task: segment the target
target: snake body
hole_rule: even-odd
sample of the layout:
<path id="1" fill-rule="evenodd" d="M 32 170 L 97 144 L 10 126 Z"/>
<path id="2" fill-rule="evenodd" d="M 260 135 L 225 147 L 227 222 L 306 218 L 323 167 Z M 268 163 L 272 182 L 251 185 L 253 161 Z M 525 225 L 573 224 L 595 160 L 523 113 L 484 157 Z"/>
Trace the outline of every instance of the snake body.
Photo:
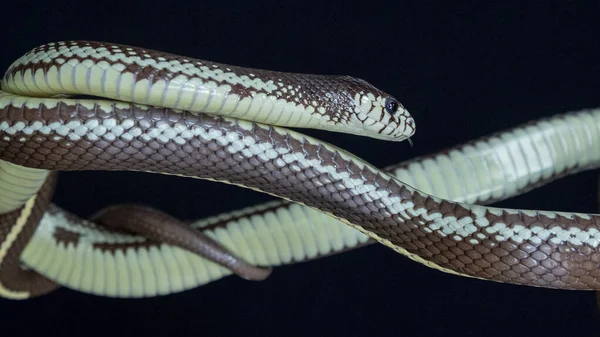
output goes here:
<path id="1" fill-rule="evenodd" d="M 259 190 L 315 209 L 359 230 L 367 236 L 418 262 L 449 273 L 509 283 L 569 289 L 600 289 L 598 217 L 594 215 L 491 208 L 441 199 L 414 188 L 337 147 L 274 125 L 314 127 L 392 140 L 402 140 L 414 134 L 414 122 L 406 110 L 393 98 L 363 81 L 350 78 L 264 72 L 210 63 L 124 46 L 87 42 L 64 42 L 38 47 L 10 66 L 2 82 L 5 93 L 0 98 L 0 159 L 32 170 L 45 178 L 48 170 L 134 170 L 214 180 Z M 517 187 L 522 190 L 563 173 L 596 165 L 598 156 L 594 153 L 568 161 L 556 160 L 596 144 L 597 126 L 596 115 L 590 113 L 581 117 L 589 123 L 574 123 L 564 135 L 548 138 L 541 133 L 509 145 L 507 152 L 495 153 L 499 162 L 510 160 L 515 171 L 539 172 L 539 177 L 517 180 Z M 471 172 L 480 180 L 486 171 L 485 162 L 460 162 L 451 152 L 446 158 L 461 165 L 462 172 Z M 5 212 L 15 212 L 15 205 L 32 200 L 44 180 L 40 178 L 29 188 L 34 195 L 9 198 Z M 39 98 L 65 94 L 83 94 L 136 102 Z M 539 142 L 550 142 L 548 156 L 524 157 L 521 149 L 535 146 Z M 483 188 L 491 182 L 484 179 L 477 181 L 465 179 L 464 190 Z M 244 120 L 265 113 L 270 126 Z M 317 114 L 300 125 L 298 112 Z M 558 167 L 546 168 L 552 160 Z M 465 201 L 470 202 L 475 197 L 466 195 Z"/>
<path id="2" fill-rule="evenodd" d="M 232 274 L 230 270 L 179 248 L 167 244 L 150 242 L 143 237 L 112 232 L 54 206 L 45 213 L 38 229 L 20 258 L 26 266 L 67 287 L 85 292 L 104 296 L 130 297 L 151 296 L 176 292 L 196 287 Z M 427 193 L 459 202 L 487 204 L 517 195 L 566 175 L 597 167 L 600 162 L 594 157 L 585 154 L 598 152 L 600 144 L 597 139 L 571 152 L 557 151 L 556 140 L 565 139 L 576 129 L 600 117 L 600 109 L 569 113 L 529 123 L 430 155 L 387 167 L 385 171 Z M 371 244 L 376 241 L 336 219 L 309 207 L 285 201 L 275 201 L 214 216 L 193 222 L 191 227 L 225 245 L 237 255 L 255 265 L 274 266 L 311 260 Z M 497 160 L 510 151 L 518 151 L 541 165 L 528 166 L 526 170 L 515 166 L 509 158 Z M 473 165 L 487 168 L 477 174 L 459 169 Z M 84 275 L 98 275 L 102 277 L 81 277 Z"/>

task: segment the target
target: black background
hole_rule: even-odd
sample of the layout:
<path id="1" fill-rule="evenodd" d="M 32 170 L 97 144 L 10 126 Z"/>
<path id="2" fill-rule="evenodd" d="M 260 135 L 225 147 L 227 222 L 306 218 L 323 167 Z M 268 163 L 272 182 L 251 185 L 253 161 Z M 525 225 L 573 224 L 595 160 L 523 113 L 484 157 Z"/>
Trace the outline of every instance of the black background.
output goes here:
<path id="1" fill-rule="evenodd" d="M 400 99 L 416 119 L 415 147 L 346 135 L 307 131 L 305 132 L 341 146 L 380 167 L 438 150 L 537 118 L 600 105 L 600 51 L 598 46 L 600 6 L 596 0 L 559 6 L 551 2 L 461 2 L 452 6 L 431 0 L 400 4 L 370 1 L 294 3 L 290 2 L 220 1 L 73 2 L 68 4 L 58 2 L 12 3 L 2 11 L 0 67 L 6 67 L 24 52 L 42 43 L 67 39 L 92 39 L 140 46 L 225 63 L 286 71 L 350 75 L 363 78 Z M 266 282 L 254 283 L 231 277 L 180 294 L 143 300 L 106 299 L 63 289 L 44 297 L 26 301 L 0 301 L 0 325 L 7 336 L 26 336 L 36 333 L 61 335 L 251 336 L 369 336 L 373 335 L 422 336 L 597 336 L 600 327 L 594 294 L 523 287 L 466 279 L 432 271 L 381 246 L 372 246 L 321 260 L 277 269 Z M 62 174 L 55 202 L 83 217 L 108 204 L 133 201 L 149 204 L 184 218 L 198 218 L 270 200 L 270 196 L 218 183 L 139 173 L 80 172 Z M 507 207 L 597 212 L 597 173 L 589 172 L 565 179 L 499 205 Z"/>

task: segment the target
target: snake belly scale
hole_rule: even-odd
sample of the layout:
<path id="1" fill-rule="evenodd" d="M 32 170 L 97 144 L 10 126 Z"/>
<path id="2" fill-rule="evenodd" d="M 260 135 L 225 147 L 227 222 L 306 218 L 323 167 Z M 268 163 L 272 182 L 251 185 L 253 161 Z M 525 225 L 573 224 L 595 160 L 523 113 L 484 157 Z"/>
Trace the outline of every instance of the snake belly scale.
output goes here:
<path id="1" fill-rule="evenodd" d="M 597 215 L 502 209 L 458 203 L 438 198 L 417 190 L 337 147 L 277 126 L 310 127 L 399 141 L 414 134 L 414 122 L 404 107 L 393 98 L 363 81 L 347 77 L 290 74 L 253 70 L 210 63 L 132 47 L 90 42 L 64 42 L 36 48 L 11 65 L 2 82 L 4 92 L 0 99 L 0 159 L 16 165 L 37 169 L 43 175 L 48 170 L 133 170 L 214 180 L 254 189 L 309 206 L 334 217 L 414 260 L 440 270 L 464 276 L 518 284 L 569 289 L 600 289 Z M 558 146 L 569 152 L 597 135 L 594 123 L 574 131 L 570 140 Z M 76 100 L 51 96 L 78 94 L 97 96 L 120 101 L 94 100 Z M 514 162 L 532 165 L 527 158 L 513 158 Z M 257 116 L 267 116 L 259 123 L 250 121 Z M 300 112 L 309 113 L 309 117 L 298 117 Z"/>

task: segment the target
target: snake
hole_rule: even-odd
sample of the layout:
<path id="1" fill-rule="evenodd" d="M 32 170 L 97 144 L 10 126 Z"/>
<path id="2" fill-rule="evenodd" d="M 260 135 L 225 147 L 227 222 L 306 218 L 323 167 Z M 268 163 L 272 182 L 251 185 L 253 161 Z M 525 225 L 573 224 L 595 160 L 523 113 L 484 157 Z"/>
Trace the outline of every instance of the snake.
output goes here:
<path id="1" fill-rule="evenodd" d="M 15 192 L 2 199 L 2 245 L 0 249 L 0 295 L 11 298 L 26 298 L 49 290 L 47 278 L 25 290 L 6 287 L 19 278 L 35 278 L 33 272 L 9 257 L 22 252 L 37 223 L 66 216 L 48 200 L 56 171 L 77 170 L 128 170 L 197 178 L 232 184 L 270 194 L 287 201 L 271 209 L 297 205 L 345 225 L 356 242 L 378 242 L 411 259 L 446 273 L 485 280 L 540 287 L 586 290 L 598 289 L 599 234 L 597 214 L 505 209 L 477 205 L 471 202 L 499 199 L 500 189 L 490 190 L 496 173 L 503 175 L 502 180 L 515 182 L 508 189 L 524 191 L 569 173 L 597 166 L 597 111 L 588 111 L 558 119 L 541 123 L 553 126 L 544 132 L 524 126 L 516 131 L 520 138 L 502 138 L 508 145 L 496 146 L 501 138 L 491 137 L 489 147 L 469 146 L 442 154 L 439 165 L 423 160 L 423 168 L 451 170 L 464 184 L 451 186 L 464 191 L 464 201 L 444 199 L 418 189 L 403 180 L 381 170 L 341 148 L 287 128 L 314 128 L 391 141 L 409 140 L 415 131 L 415 120 L 398 100 L 363 80 L 347 76 L 295 74 L 226 65 L 131 46 L 87 41 L 66 41 L 38 46 L 13 63 L 4 75 L 0 100 L 0 158 L 10 178 L 3 181 Z M 99 275 L 81 272 L 78 278 L 88 285 L 104 281 L 104 288 L 114 291 L 119 275 L 98 282 Z M 122 261 L 128 259 L 115 248 L 101 250 L 96 244 L 89 252 L 90 256 L 106 256 L 108 250 Z M 113 236 L 120 248 L 140 246 L 122 236 Z M 500 164 L 512 170 L 495 171 L 491 164 Z M 151 265 L 160 253 L 145 255 Z M 485 160 L 474 160 L 476 149 Z M 95 96 L 91 98 L 70 98 L 74 95 Z M 154 211 L 141 211 L 161 218 Z M 224 245 L 218 254 L 228 254 Z M 129 280 L 129 290 L 138 286 Z"/>

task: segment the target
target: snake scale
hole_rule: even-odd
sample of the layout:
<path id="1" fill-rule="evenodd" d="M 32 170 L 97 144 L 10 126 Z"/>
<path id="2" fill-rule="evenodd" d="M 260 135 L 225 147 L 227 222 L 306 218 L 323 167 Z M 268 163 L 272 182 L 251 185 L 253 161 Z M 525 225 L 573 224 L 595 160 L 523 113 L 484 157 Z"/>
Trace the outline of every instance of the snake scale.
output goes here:
<path id="1" fill-rule="evenodd" d="M 350 77 L 294 74 L 230 66 L 134 47 L 86 41 L 68 41 L 44 45 L 30 51 L 10 66 L 2 81 L 0 101 L 0 159 L 9 179 L 0 180 L 6 192 L 0 200 L 3 242 L 0 251 L 0 292 L 4 297 L 21 298 L 51 290 L 52 286 L 20 289 L 16 276 L 34 278 L 31 271 L 22 268 L 9 257 L 19 256 L 37 223 L 62 213 L 48 202 L 54 174 L 48 171 L 79 170 L 130 170 L 214 180 L 257 190 L 291 201 L 358 230 L 362 235 L 349 233 L 356 243 L 365 243 L 369 237 L 416 261 L 445 272 L 506 283 L 567 289 L 600 289 L 598 215 L 503 209 L 470 204 L 476 201 L 492 201 L 505 195 L 493 189 L 495 172 L 488 161 L 461 161 L 464 152 L 473 158 L 479 149 L 491 162 L 511 167 L 500 180 L 515 182 L 514 191 L 524 191 L 565 174 L 597 166 L 597 111 L 588 111 L 541 123 L 546 131 L 523 128 L 516 130 L 522 138 L 506 139 L 504 147 L 498 146 L 499 138 L 492 138 L 488 147 L 468 146 L 459 151 L 442 154 L 443 166 L 422 161 L 423 168 L 454 168 L 454 176 L 462 175 L 463 203 L 425 193 L 425 183 L 397 178 L 332 145 L 282 127 L 316 128 L 402 142 L 415 132 L 414 119 L 396 99 L 364 81 Z M 95 283 L 91 275 L 80 272 L 79 278 L 89 285 Z M 100 99 L 72 99 L 68 95 L 89 95 Z M 139 244 L 122 239 L 121 249 Z M 26 250 L 34 251 L 38 241 L 33 240 Z M 255 256 L 253 264 L 269 265 Z M 145 259 L 149 261 L 161 254 L 156 252 Z M 25 252 L 23 260 L 35 260 Z"/>

